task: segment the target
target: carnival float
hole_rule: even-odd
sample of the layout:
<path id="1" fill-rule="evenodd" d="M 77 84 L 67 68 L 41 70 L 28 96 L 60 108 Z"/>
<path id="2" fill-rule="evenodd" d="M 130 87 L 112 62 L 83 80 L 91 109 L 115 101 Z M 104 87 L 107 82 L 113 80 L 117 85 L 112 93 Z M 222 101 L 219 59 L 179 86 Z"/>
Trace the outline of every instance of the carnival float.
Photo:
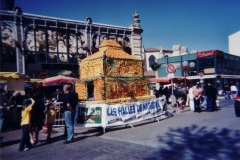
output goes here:
<path id="1" fill-rule="evenodd" d="M 75 87 L 80 103 L 77 108 L 76 124 L 87 126 L 95 126 L 98 124 L 102 127 L 132 123 L 144 119 L 154 117 L 160 114 L 163 110 L 162 104 L 155 97 L 150 95 L 148 80 L 143 75 L 143 63 L 142 59 L 137 58 L 123 51 L 122 46 L 115 41 L 111 40 L 106 40 L 99 46 L 99 51 L 87 57 L 79 62 L 79 81 L 76 82 Z"/>
<path id="2" fill-rule="evenodd" d="M 94 101 L 109 103 L 125 102 L 134 100 L 152 98 L 149 94 L 149 90 L 148 83 L 147 79 L 143 77 L 143 73 L 142 60 L 131 55 L 123 51 L 122 46 L 115 41 L 111 40 L 105 40 L 101 45 L 98 52 L 94 54 L 89 56 L 81 61 L 79 65 L 80 67 L 80 80 L 76 84 L 76 92 L 78 93 L 80 101 L 88 101 L 90 97 L 94 96 Z M 87 85 L 91 83 L 93 85 Z"/>

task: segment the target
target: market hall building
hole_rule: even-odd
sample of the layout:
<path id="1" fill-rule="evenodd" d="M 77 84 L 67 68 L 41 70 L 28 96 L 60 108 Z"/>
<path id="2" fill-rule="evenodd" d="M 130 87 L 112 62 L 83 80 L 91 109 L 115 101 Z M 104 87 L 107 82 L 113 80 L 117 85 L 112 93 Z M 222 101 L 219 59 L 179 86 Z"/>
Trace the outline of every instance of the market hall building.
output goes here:
<path id="1" fill-rule="evenodd" d="M 0 48 L 0 56 L 1 60 L 0 69 L 1 72 L 17 72 L 28 75 L 31 78 L 36 78 L 43 79 L 49 77 L 54 76 L 63 71 L 70 71 L 71 75 L 78 78 L 79 73 L 78 62 L 89 55 L 93 54 L 97 51 L 103 40 L 108 39 L 115 40 L 122 46 L 124 51 L 136 57 L 142 58 L 141 49 L 142 51 L 142 39 L 141 34 L 143 31 L 140 25 L 139 14 L 135 11 L 133 22 L 129 27 L 125 27 L 98 23 L 94 23 L 90 17 L 87 17 L 85 21 L 79 21 L 31 14 L 23 13 L 21 7 L 13 7 L 13 4 L 8 4 L 9 1 L 4 0 L 0 3 L 5 2 L 6 8 L 1 8 L 0 13 L 1 18 L 0 23 L 1 27 Z"/>
<path id="2" fill-rule="evenodd" d="M 191 84 L 198 84 L 210 82 L 219 90 L 223 90 L 225 85 L 236 85 L 239 89 L 240 77 L 240 57 L 235 55 L 230 54 L 217 50 L 207 50 L 209 51 L 204 51 L 190 54 L 186 54 L 177 56 L 169 57 L 167 56 L 157 59 L 157 64 L 161 64 L 157 71 L 157 77 L 167 77 L 168 75 L 166 69 L 167 64 L 171 63 L 176 66 L 176 71 L 174 74 L 175 77 L 184 77 L 186 72 L 186 78 L 191 81 Z M 188 67 L 185 73 L 182 65 L 184 61 L 187 61 L 189 65 L 192 62 L 196 63 L 194 67 Z M 201 72 L 204 74 L 202 78 L 199 74 Z"/>

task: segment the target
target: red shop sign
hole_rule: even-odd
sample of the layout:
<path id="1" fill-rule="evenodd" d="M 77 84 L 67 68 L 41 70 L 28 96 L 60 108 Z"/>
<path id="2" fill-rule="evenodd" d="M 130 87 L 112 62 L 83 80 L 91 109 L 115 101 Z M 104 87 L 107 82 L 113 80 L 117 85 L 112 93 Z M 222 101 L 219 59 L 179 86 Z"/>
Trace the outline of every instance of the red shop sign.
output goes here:
<path id="1" fill-rule="evenodd" d="M 197 58 L 202 58 L 216 55 L 216 51 L 214 50 L 208 50 L 210 51 L 197 52 Z"/>

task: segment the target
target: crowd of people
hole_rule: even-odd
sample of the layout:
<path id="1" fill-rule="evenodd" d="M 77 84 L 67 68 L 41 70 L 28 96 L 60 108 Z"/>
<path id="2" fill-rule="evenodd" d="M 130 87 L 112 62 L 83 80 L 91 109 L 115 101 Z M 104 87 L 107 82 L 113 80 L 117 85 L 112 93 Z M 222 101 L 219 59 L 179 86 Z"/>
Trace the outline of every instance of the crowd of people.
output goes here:
<path id="1" fill-rule="evenodd" d="M 207 109 L 205 110 L 211 112 L 215 110 L 217 106 L 216 104 L 217 96 L 217 89 L 210 83 L 208 83 L 202 88 L 198 85 L 187 86 L 189 87 L 189 89 L 183 89 L 178 88 L 174 87 L 172 90 L 171 86 L 169 87 L 165 86 L 165 87 L 160 86 L 159 90 L 154 89 L 154 94 L 156 97 L 157 98 L 161 97 L 163 95 L 165 96 L 167 101 L 166 103 L 170 103 L 172 93 L 175 97 L 176 101 L 176 106 L 181 106 L 182 104 L 186 106 L 189 106 L 191 111 L 196 112 L 201 112 L 201 111 L 203 107 Z M 187 94 L 186 91 L 186 90 L 187 90 Z"/>
<path id="2" fill-rule="evenodd" d="M 75 108 L 78 103 L 78 96 L 76 92 L 72 88 L 72 84 L 67 84 L 63 86 L 63 91 L 60 91 L 60 88 L 55 90 L 57 91 L 52 94 L 51 100 L 47 99 L 39 93 L 39 89 L 35 88 L 25 95 L 23 95 L 20 93 L 12 94 L 11 92 L 9 95 L 5 93 L 3 89 L 0 90 L 1 94 L 0 101 L 1 110 L 0 128 L 2 131 L 2 125 L 4 120 L 3 111 L 4 107 L 11 105 L 13 106 L 13 111 L 14 117 L 18 115 L 16 113 L 20 108 L 21 115 L 18 120 L 18 118 L 16 118 L 17 123 L 20 124 L 22 131 L 22 135 L 19 147 L 19 151 L 23 151 L 27 150 L 35 145 L 39 142 L 39 133 L 43 128 L 44 125 L 47 126 L 48 131 L 47 135 L 46 142 L 51 142 L 51 134 L 55 118 L 55 114 L 61 110 L 63 111 L 65 123 L 65 131 L 64 135 L 66 136 L 66 140 L 63 144 L 72 143 L 74 136 L 74 122 Z M 54 105 L 54 101 L 62 102 L 61 108 Z M 22 106 L 20 107 L 14 107 L 15 106 Z"/>
<path id="3" fill-rule="evenodd" d="M 189 106 L 191 110 L 192 111 L 197 112 L 201 112 L 201 108 L 204 107 L 206 110 L 207 111 L 211 112 L 215 110 L 216 110 L 217 104 L 216 106 L 217 94 L 217 90 L 211 83 L 207 83 L 204 87 L 205 88 L 201 88 L 197 85 L 192 85 L 188 91 L 187 101 L 186 102 L 186 106 Z"/>

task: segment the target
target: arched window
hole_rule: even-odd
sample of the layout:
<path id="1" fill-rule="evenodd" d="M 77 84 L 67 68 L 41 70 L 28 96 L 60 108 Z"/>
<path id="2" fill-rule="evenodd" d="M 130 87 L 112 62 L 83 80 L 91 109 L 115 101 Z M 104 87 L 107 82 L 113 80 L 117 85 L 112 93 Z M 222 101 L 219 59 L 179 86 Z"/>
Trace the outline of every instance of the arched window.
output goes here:
<path id="1" fill-rule="evenodd" d="M 154 57 L 156 56 L 151 55 L 148 60 L 149 62 L 149 66 L 150 68 L 152 64 L 154 64 L 156 58 Z"/>

